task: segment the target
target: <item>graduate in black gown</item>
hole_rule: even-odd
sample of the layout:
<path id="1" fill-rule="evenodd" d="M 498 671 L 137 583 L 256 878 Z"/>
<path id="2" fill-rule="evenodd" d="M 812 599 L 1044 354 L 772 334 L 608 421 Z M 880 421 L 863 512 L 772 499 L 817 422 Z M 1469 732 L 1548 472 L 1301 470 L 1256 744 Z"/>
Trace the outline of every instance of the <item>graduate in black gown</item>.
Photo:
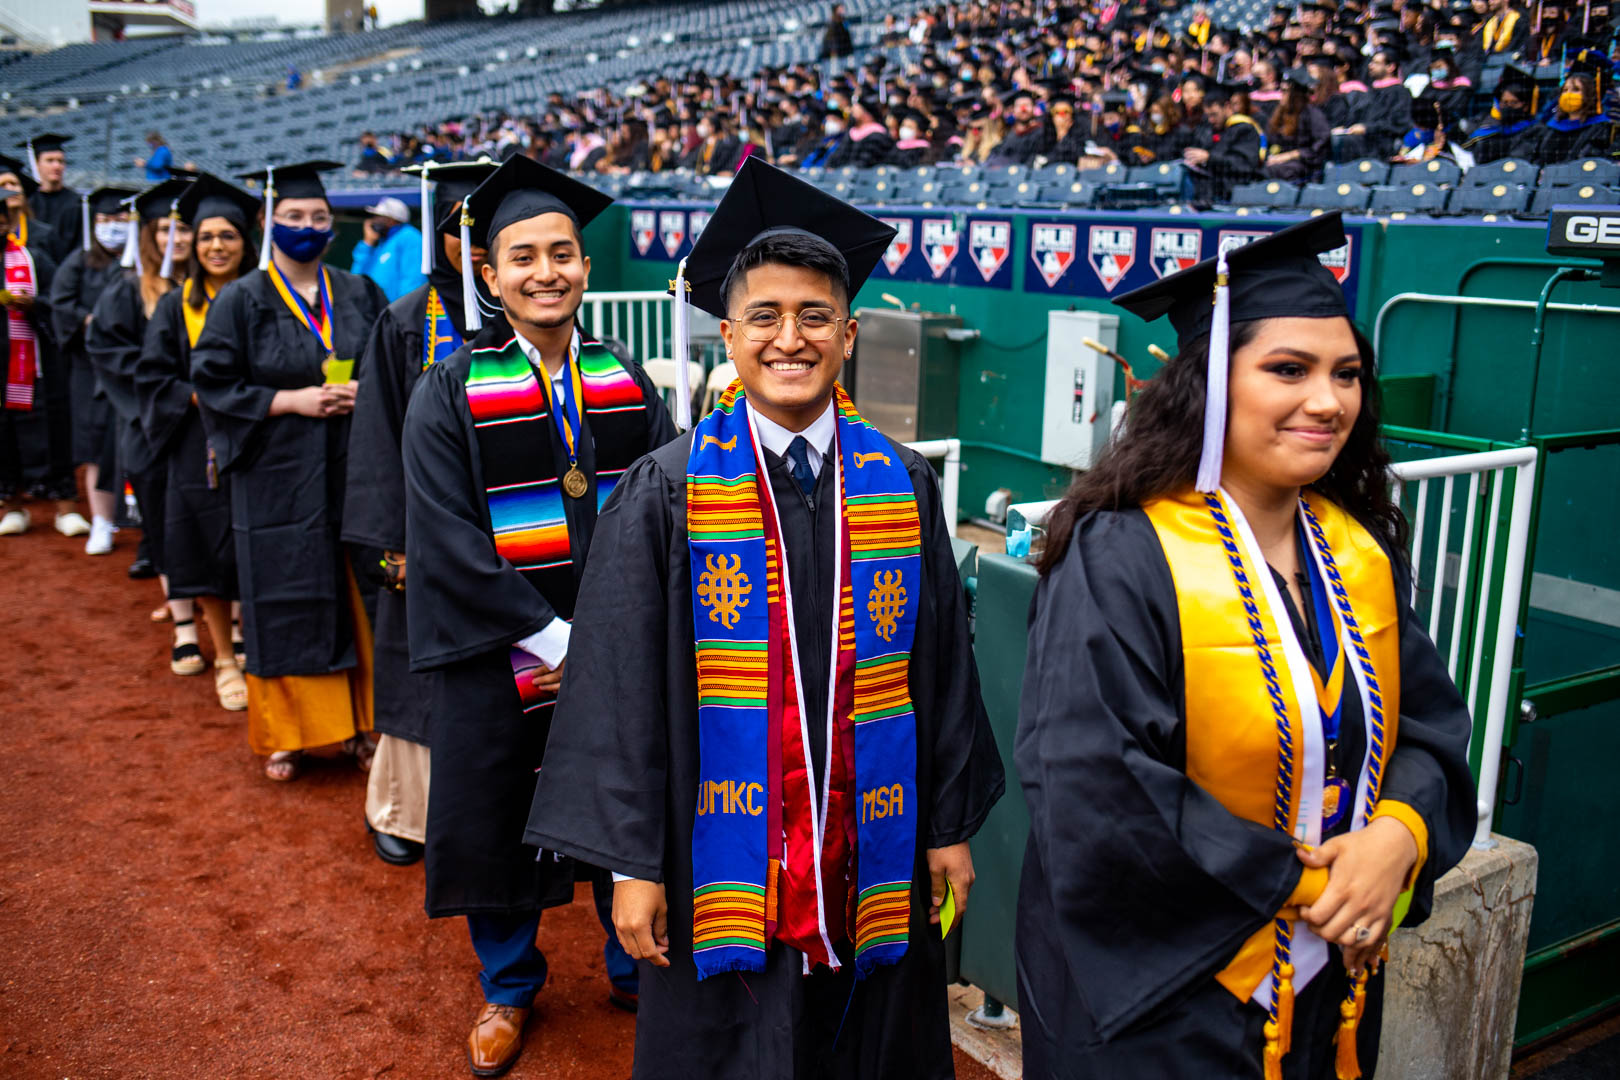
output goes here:
<path id="1" fill-rule="evenodd" d="M 459 214 L 461 201 L 497 168 L 487 161 L 410 167 L 428 171 L 436 184 L 423 207 L 422 231 L 431 261 L 428 283 L 390 304 L 379 318 L 355 375 L 359 384 L 349 441 L 348 473 L 342 533 L 345 543 L 381 552 L 386 587 L 378 593 L 374 626 L 374 724 L 380 735 L 368 781 L 366 817 L 380 859 L 399 866 L 419 861 L 425 836 L 433 675 L 414 675 L 410 670 L 405 588 L 405 496 L 400 444 L 409 397 L 422 371 L 447 358 L 467 340 L 460 261 Z M 500 319 L 502 313 L 478 277 L 474 279 L 477 301 L 485 323 Z M 484 261 L 480 248 L 472 254 L 475 275 Z"/>
<path id="2" fill-rule="evenodd" d="M 87 334 L 87 349 L 99 384 L 111 404 L 117 443 L 118 487 L 127 481 L 136 498 L 142 535 L 130 576 L 157 576 L 166 604 L 152 615 L 154 620 L 176 623 L 169 667 L 175 675 L 197 675 L 207 669 L 196 640 L 193 601 L 169 596 L 165 573 L 164 538 L 167 472 L 157 448 L 146 436 L 135 379 L 149 321 L 160 299 L 181 284 L 191 247 L 191 228 L 178 218 L 178 201 L 193 180 L 189 175 L 160 182 L 131 200 L 132 219 L 122 263 L 127 269 L 106 287 L 96 304 Z"/>
<path id="3" fill-rule="evenodd" d="M 674 437 L 673 423 L 646 372 L 583 336 L 574 321 L 590 277 L 580 231 L 613 200 L 524 156 L 514 156 L 463 201 L 461 263 L 470 279 L 472 252 L 483 247 L 489 254 L 480 274 L 506 314 L 419 377 L 407 412 L 402 444 L 406 514 L 406 575 L 411 666 L 416 672 L 433 672 L 431 771 L 425 857 L 426 909 L 430 917 L 467 916 L 486 1002 L 468 1038 L 468 1060 L 477 1075 L 498 1075 L 516 1059 L 533 999 L 546 980 L 546 960 L 535 944 L 542 909 L 572 899 L 572 865 L 525 842 L 524 829 L 563 668 L 572 659 L 571 628 L 580 576 L 597 530 L 598 508 L 633 461 Z M 609 932 L 605 958 L 614 1003 L 633 1008 L 636 970 Z M 597 874 L 599 919 L 608 920 L 608 882 Z"/>
<path id="4" fill-rule="evenodd" d="M 52 253 L 60 265 L 75 250 L 81 246 L 84 227 L 81 194 L 65 184 L 65 144 L 71 141 L 73 137 L 54 133 L 41 133 L 17 145 L 26 152 L 31 171 L 39 186 L 38 191 L 29 200 L 30 209 L 35 216 L 51 228 L 56 246 Z"/>
<path id="5" fill-rule="evenodd" d="M 123 187 L 101 187 L 85 196 L 92 225 L 78 249 L 63 262 L 57 273 L 51 293 L 53 328 L 69 375 L 70 391 L 69 443 L 71 463 L 85 466 L 85 489 L 92 516 L 86 546 L 86 554 L 105 555 L 113 551 L 116 467 L 116 445 L 110 401 L 99 385 L 87 351 L 87 337 L 94 307 L 107 286 L 123 272 L 119 262 L 131 226 L 125 201 L 138 193 Z"/>
<path id="6" fill-rule="evenodd" d="M 1032 615 L 1015 757 L 1032 819 L 1018 902 L 1017 958 L 1025 1075 L 1044 1079 L 1234 1077 L 1311 1080 L 1374 1075 L 1384 995 L 1379 960 L 1392 925 L 1428 917 L 1435 880 L 1462 858 L 1477 827 L 1467 755 L 1471 718 L 1410 601 L 1402 512 L 1386 495 L 1388 459 L 1380 444 L 1371 346 L 1350 326 L 1342 290 L 1316 257 L 1345 241 L 1336 212 L 1235 250 L 1219 271 L 1231 284 L 1217 292 L 1213 259 L 1117 301 L 1148 320 L 1169 313 L 1181 348 L 1133 402 L 1125 433 L 1053 511 Z M 1221 315 L 1230 317 L 1230 340 L 1210 334 Z"/>
<path id="7" fill-rule="evenodd" d="M 0 153 L 0 188 L 4 189 L 10 213 L 9 233 L 15 241 L 47 254 L 60 266 L 59 252 L 64 250 L 57 232 L 48 222 L 41 219 L 33 207 L 32 200 L 38 194 L 39 185 L 25 161 Z"/>
<path id="8" fill-rule="evenodd" d="M 267 186 L 266 235 L 258 269 L 230 284 L 216 297 L 191 356 L 191 377 L 216 467 L 230 481 L 231 511 L 247 662 L 249 741 L 255 753 L 267 755 L 266 777 L 282 782 L 295 778 L 302 750 L 340 743 L 362 769 L 369 765 L 371 724 L 370 629 L 346 552 L 339 538 L 346 472 L 346 449 L 356 386 L 349 375 L 387 301 L 376 283 L 321 262 L 334 237 L 332 212 L 319 177 L 336 163 L 317 161 L 280 166 L 245 176 Z"/>
<path id="9" fill-rule="evenodd" d="M 1567 77 L 1557 99 L 1555 111 L 1543 121 L 1524 130 L 1513 142 L 1513 156 L 1523 158 L 1536 165 L 1547 165 L 1593 157 L 1608 158 L 1616 126 L 1603 111 L 1602 99 L 1598 89 L 1598 77 L 1585 72 L 1576 72 Z"/>
<path id="10" fill-rule="evenodd" d="M 948 885 L 962 909 L 973 877 L 968 843 L 1003 790 L 1004 777 L 979 692 L 963 594 L 934 471 L 923 458 L 861 421 L 835 383 L 856 334 L 848 303 L 888 245 L 893 229 L 761 161 L 746 162 L 688 259 L 693 304 L 718 316 L 740 378 L 696 429 L 636 463 L 607 504 L 583 583 L 569 662 L 527 833 L 530 843 L 606 866 L 618 874 L 613 920 L 643 973 L 633 1078 L 941 1078 L 953 1075 L 939 909 Z M 886 532 L 874 538 L 868 515 L 881 505 Z M 834 610 L 853 635 L 832 643 Z M 810 789 L 831 792 L 822 812 Z"/>
<path id="11" fill-rule="evenodd" d="M 1471 134 L 1462 146 L 1474 157 L 1476 164 L 1488 164 L 1513 155 L 1515 141 L 1535 124 L 1535 81 L 1528 73 L 1511 65 L 1504 68 L 1494 92 L 1495 101 L 1488 117 Z"/>
<path id="12" fill-rule="evenodd" d="M 28 530 L 32 518 L 21 502 L 24 495 L 57 499 L 57 528 L 61 532 L 64 514 L 73 513 L 73 482 L 71 471 L 63 476 L 58 453 L 53 453 L 47 398 L 48 368 L 61 365 L 52 328 L 50 296 L 57 263 L 41 245 L 18 238 L 9 196 L 23 197 L 30 182 L 25 174 L 0 164 L 0 239 L 4 276 L 0 298 L 0 449 L 0 536 L 20 534 Z"/>
<path id="13" fill-rule="evenodd" d="M 1266 149 L 1265 134 L 1256 121 L 1241 111 L 1240 103 L 1232 87 L 1212 82 L 1205 92 L 1203 108 L 1208 121 L 1203 140 L 1183 152 L 1184 160 L 1194 167 L 1197 201 L 1207 204 L 1228 200 L 1235 186 L 1261 178 Z"/>
<path id="14" fill-rule="evenodd" d="M 237 569 L 231 525 L 230 478 L 221 476 L 203 428 L 191 379 L 192 353 L 215 299 L 224 288 L 255 267 L 256 248 L 250 241 L 250 228 L 257 219 L 258 198 L 211 175 L 203 174 L 182 194 L 178 206 L 180 221 L 192 230 L 192 250 L 182 285 L 160 297 L 149 320 L 134 378 L 141 409 L 142 428 L 165 473 L 165 504 L 160 510 L 164 520 L 164 567 L 171 601 L 193 600 L 205 619 L 213 645 L 216 690 L 221 706 L 233 712 L 247 709 L 247 688 L 242 671 L 241 644 L 233 640 L 232 606 L 238 595 Z"/>

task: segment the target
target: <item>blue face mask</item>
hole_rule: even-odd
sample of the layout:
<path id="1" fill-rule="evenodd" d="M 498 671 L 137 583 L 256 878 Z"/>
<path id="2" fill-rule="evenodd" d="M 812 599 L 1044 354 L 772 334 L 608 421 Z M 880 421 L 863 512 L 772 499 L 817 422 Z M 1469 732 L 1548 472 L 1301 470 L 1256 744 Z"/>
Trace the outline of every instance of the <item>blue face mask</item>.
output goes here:
<path id="1" fill-rule="evenodd" d="M 272 223 L 272 242 L 277 249 L 296 262 L 305 263 L 317 260 L 334 238 L 334 229 L 297 228 L 279 223 Z"/>

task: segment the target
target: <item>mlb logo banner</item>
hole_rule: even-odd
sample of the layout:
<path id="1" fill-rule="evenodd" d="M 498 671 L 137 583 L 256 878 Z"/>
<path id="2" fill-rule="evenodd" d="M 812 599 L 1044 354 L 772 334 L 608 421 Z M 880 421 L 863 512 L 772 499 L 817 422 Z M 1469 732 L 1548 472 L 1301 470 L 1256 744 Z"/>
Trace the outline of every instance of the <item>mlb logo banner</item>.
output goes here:
<path id="1" fill-rule="evenodd" d="M 1345 285 L 1349 276 L 1351 268 L 1351 250 L 1353 241 L 1347 232 L 1347 240 L 1344 245 L 1331 251 L 1320 253 L 1317 259 L 1330 271 L 1341 286 Z"/>
<path id="2" fill-rule="evenodd" d="M 1072 222 L 1032 219 L 1027 226 L 1026 243 L 1031 265 L 1026 267 L 1023 286 L 1026 292 L 1078 295 L 1085 286 L 1073 269 L 1079 260 L 1079 227 Z"/>
<path id="3" fill-rule="evenodd" d="M 693 210 L 688 213 L 688 231 L 690 241 L 695 244 L 712 216 L 712 212 L 705 210 Z"/>
<path id="4" fill-rule="evenodd" d="M 1217 242 L 1217 252 L 1229 254 L 1234 250 L 1271 234 L 1271 230 L 1235 230 L 1223 229 L 1218 231 Z"/>
<path id="5" fill-rule="evenodd" d="M 682 210 L 665 210 L 659 212 L 659 233 L 664 250 L 670 260 L 678 258 L 687 237 L 687 213 Z"/>
<path id="6" fill-rule="evenodd" d="M 880 264 L 882 273 L 891 278 L 901 276 L 912 253 L 916 249 L 915 240 L 915 221 L 908 217 L 883 217 L 878 219 L 895 230 L 895 235 L 882 257 Z"/>
<path id="7" fill-rule="evenodd" d="M 968 251 L 978 277 L 964 276 L 961 283 L 1006 289 L 1011 289 L 1013 276 L 1011 263 L 1013 226 L 1011 220 L 970 218 L 968 226 Z"/>
<path id="8" fill-rule="evenodd" d="M 1136 262 L 1137 228 L 1133 226 L 1091 225 L 1088 232 L 1088 261 L 1106 292 L 1112 293 Z"/>
<path id="9" fill-rule="evenodd" d="M 657 235 L 657 213 L 652 210 L 632 210 L 630 216 L 630 231 L 633 248 L 638 256 L 646 257 Z"/>
<path id="10" fill-rule="evenodd" d="M 1190 268 L 1201 260 L 1203 230 L 1196 228 L 1167 228 L 1155 227 L 1150 230 L 1150 256 L 1152 268 L 1157 277 L 1163 278 Z"/>
<path id="11" fill-rule="evenodd" d="M 921 247 L 925 262 L 934 280 L 942 280 L 953 269 L 960 250 L 960 232 L 954 219 L 926 218 L 921 221 Z"/>

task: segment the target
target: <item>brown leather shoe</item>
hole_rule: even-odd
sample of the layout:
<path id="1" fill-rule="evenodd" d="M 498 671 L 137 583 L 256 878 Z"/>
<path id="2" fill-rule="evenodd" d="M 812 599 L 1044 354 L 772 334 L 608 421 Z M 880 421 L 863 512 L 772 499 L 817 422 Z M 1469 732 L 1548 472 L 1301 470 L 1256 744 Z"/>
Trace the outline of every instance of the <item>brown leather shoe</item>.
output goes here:
<path id="1" fill-rule="evenodd" d="M 502 1076 L 514 1065 L 522 1050 L 524 1026 L 531 1012 L 530 1008 L 491 1004 L 485 1004 L 469 1036 L 468 1043 L 468 1061 L 473 1075 L 482 1078 Z"/>

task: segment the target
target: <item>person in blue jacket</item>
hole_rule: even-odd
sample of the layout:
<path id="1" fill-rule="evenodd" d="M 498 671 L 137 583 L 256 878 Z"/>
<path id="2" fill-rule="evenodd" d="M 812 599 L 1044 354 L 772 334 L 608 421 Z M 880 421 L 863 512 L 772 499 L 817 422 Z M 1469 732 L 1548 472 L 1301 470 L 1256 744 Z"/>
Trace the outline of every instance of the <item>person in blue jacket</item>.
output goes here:
<path id="1" fill-rule="evenodd" d="M 354 248 L 350 272 L 371 278 L 382 288 L 391 303 L 425 284 L 426 276 L 421 269 L 422 234 L 410 222 L 410 211 L 400 198 L 389 196 L 366 208 L 368 216 L 364 229 L 364 239 Z"/>

